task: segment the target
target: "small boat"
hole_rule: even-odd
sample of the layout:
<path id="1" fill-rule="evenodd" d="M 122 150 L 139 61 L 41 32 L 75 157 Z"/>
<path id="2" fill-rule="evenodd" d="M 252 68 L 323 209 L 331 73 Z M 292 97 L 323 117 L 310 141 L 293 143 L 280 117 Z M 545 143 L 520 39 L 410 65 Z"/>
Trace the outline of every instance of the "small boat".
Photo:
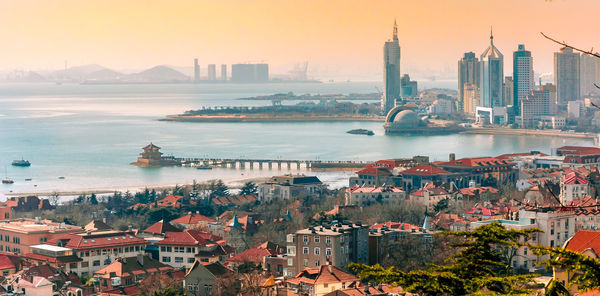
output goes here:
<path id="1" fill-rule="evenodd" d="M 59 179 L 65 179 L 65 177 L 61 176 L 59 177 L 57 178 Z"/>
<path id="2" fill-rule="evenodd" d="M 32 181 L 32 178 L 26 178 L 25 181 Z"/>
<path id="3" fill-rule="evenodd" d="M 20 160 L 15 160 L 12 162 L 12 166 L 27 167 L 31 166 L 31 163 L 27 160 L 22 159 Z"/>
<path id="4" fill-rule="evenodd" d="M 2 179 L 2 183 L 5 184 L 13 184 L 14 182 L 11 178 L 7 177 L 6 177 Z"/>
<path id="5" fill-rule="evenodd" d="M 212 166 L 210 165 L 202 165 L 195 167 L 199 170 L 212 170 Z"/>
<path id="6" fill-rule="evenodd" d="M 374 135 L 374 132 L 370 130 L 364 129 L 352 129 L 354 130 L 347 131 L 347 133 L 352 134 L 367 135 L 372 136 L 370 135 Z"/>

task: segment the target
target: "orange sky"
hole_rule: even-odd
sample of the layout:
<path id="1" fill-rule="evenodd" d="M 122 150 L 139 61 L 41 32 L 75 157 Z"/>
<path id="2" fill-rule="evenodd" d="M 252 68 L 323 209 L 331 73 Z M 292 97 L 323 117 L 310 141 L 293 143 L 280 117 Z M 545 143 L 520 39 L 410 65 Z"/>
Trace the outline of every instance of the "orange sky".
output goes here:
<path id="1" fill-rule="evenodd" d="M 535 73 L 552 72 L 552 53 L 558 47 L 538 35 L 543 31 L 576 45 L 600 48 L 600 42 L 591 36 L 598 35 L 600 1 L 594 0 L 489 0 L 421 0 L 417 1 L 283 0 L 261 1 L 239 0 L 210 1 L 96 0 L 1 0 L 2 4 L 0 11 L 1 50 L 0 69 L 36 69 L 61 68 L 66 58 L 70 65 L 96 63 L 117 69 L 141 69 L 160 64 L 189 66 L 197 56 L 202 64 L 268 61 L 279 74 L 300 61 L 309 61 L 314 75 L 344 77 L 357 80 L 377 80 L 381 75 L 382 45 L 390 37 L 393 18 L 397 17 L 402 55 L 402 72 L 422 77 L 433 76 L 455 76 L 457 61 L 465 51 L 474 50 L 478 55 L 487 47 L 490 25 L 494 27 L 495 43 L 505 56 L 505 75 L 512 74 L 512 53 L 520 42 L 533 52 Z"/>

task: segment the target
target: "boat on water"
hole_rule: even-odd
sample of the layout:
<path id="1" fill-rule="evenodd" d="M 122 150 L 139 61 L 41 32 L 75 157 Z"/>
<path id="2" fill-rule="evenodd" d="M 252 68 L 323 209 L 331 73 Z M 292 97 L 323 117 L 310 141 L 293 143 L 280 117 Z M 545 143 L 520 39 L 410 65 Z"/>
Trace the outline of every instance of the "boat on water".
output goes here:
<path id="1" fill-rule="evenodd" d="M 26 178 L 25 181 L 32 181 L 32 178 Z"/>
<path id="2" fill-rule="evenodd" d="M 195 167 L 199 170 L 212 170 L 212 166 L 210 165 L 202 165 Z"/>
<path id="3" fill-rule="evenodd" d="M 26 167 L 27 167 L 31 166 L 31 163 L 27 160 L 22 159 L 20 160 L 14 160 L 12 163 L 13 166 Z"/>
<path id="4" fill-rule="evenodd" d="M 58 179 L 62 179 L 61 180 L 66 178 L 64 176 L 60 176 L 59 178 L 58 176 Z"/>
<path id="5" fill-rule="evenodd" d="M 6 177 L 2 179 L 2 184 L 13 184 L 14 182 L 11 178 L 7 177 Z"/>
<path id="6" fill-rule="evenodd" d="M 351 134 L 366 135 L 370 135 L 368 136 L 374 135 L 374 132 L 370 130 L 364 129 L 352 129 L 354 130 L 347 131 L 347 133 Z"/>

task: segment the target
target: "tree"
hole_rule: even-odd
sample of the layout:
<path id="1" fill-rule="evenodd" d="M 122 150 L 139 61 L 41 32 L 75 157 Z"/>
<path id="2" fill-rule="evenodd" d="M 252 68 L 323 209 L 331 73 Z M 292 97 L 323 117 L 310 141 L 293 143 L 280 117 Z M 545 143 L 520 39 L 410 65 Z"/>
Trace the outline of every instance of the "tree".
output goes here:
<path id="1" fill-rule="evenodd" d="M 58 205 L 60 198 L 60 194 L 58 192 L 54 191 L 48 197 L 49 202 L 51 205 L 56 207 Z"/>
<path id="2" fill-rule="evenodd" d="M 241 195 L 256 195 L 257 193 L 257 187 L 253 182 L 249 181 L 245 183 L 241 189 L 240 194 Z"/>
<path id="3" fill-rule="evenodd" d="M 89 199 L 91 204 L 93 205 L 97 205 L 98 203 L 98 201 L 96 195 L 93 193 L 91 194 Z"/>
<path id="4" fill-rule="evenodd" d="M 362 279 L 382 283 L 391 283 L 401 285 L 404 290 L 422 295 L 447 295 L 486 294 L 505 295 L 528 294 L 531 290 L 533 274 L 525 275 L 514 275 L 510 263 L 505 261 L 499 248 L 524 246 L 519 240 L 527 237 L 532 233 L 541 231 L 537 229 L 517 230 L 508 230 L 496 221 L 482 226 L 472 231 L 452 232 L 445 232 L 443 235 L 465 239 L 461 242 L 451 244 L 451 247 L 461 249 L 458 253 L 447 258 L 448 265 L 433 265 L 428 269 L 405 272 L 395 267 L 385 268 L 379 265 L 371 266 L 352 263 L 348 266 L 356 272 Z"/>
<path id="5" fill-rule="evenodd" d="M 210 188 L 211 191 L 210 196 L 212 198 L 217 197 L 230 196 L 229 189 L 221 179 L 220 181 L 220 179 L 216 182 L 211 183 Z"/>

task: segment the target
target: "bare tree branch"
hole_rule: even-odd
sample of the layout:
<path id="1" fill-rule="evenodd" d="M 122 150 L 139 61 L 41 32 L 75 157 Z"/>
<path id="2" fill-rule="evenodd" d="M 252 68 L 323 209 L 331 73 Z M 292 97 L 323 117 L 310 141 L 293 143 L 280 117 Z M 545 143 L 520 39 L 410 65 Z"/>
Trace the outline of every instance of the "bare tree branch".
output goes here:
<path id="1" fill-rule="evenodd" d="M 567 47 L 579 52 L 597 57 L 598 58 L 600 58 L 600 54 L 597 53 L 593 53 L 593 48 L 589 51 L 580 49 L 572 46 L 563 41 L 563 42 L 558 41 L 546 35 L 542 32 L 540 32 L 542 36 L 556 43 L 565 47 Z"/>

